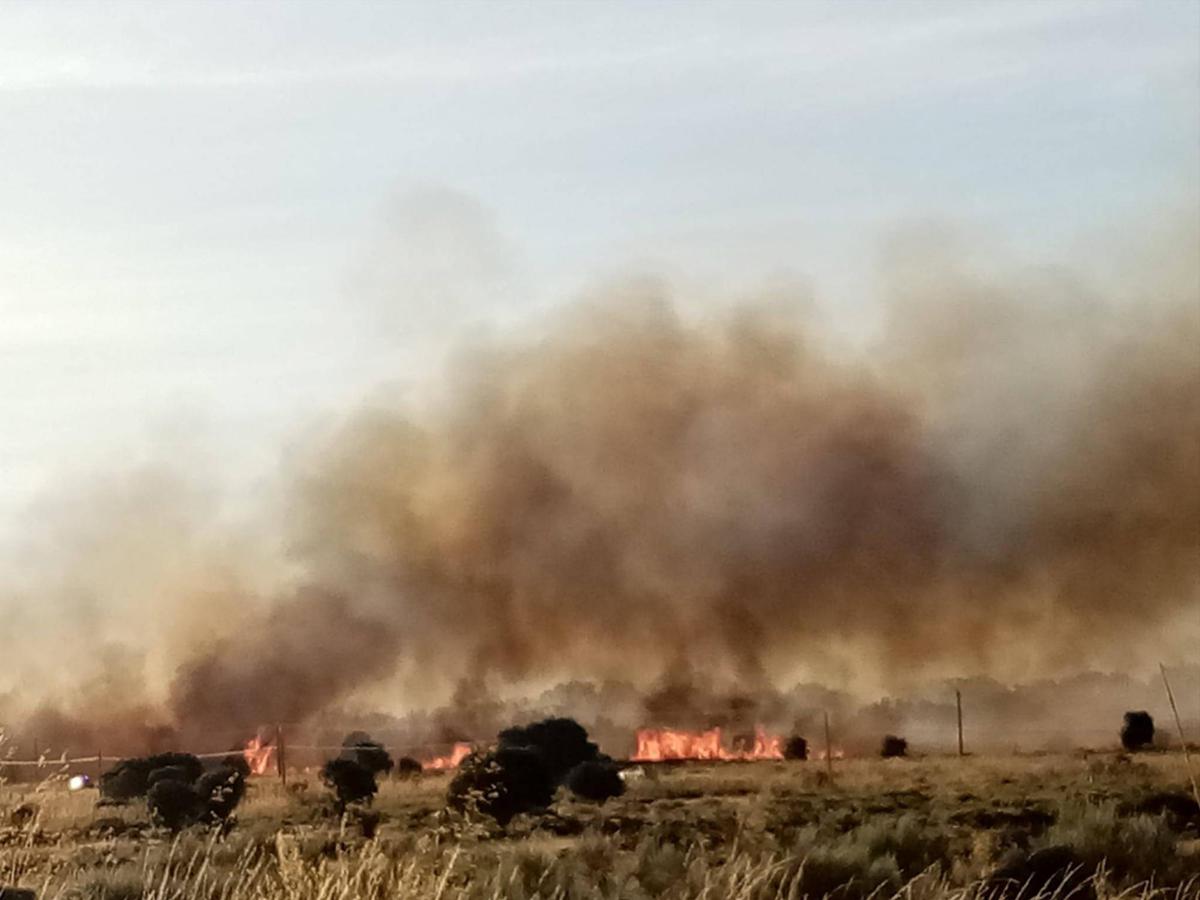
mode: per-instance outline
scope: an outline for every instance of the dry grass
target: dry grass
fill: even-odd
[[[94,808],[94,792],[70,793],[53,781],[34,791],[9,786],[0,796],[0,883],[34,887],[41,897],[65,900],[359,898],[640,900],[649,897],[755,900],[827,896],[841,898],[981,898],[989,876],[1005,859],[1051,845],[1068,846],[1092,875],[1076,898],[1092,891],[1101,898],[1200,898],[1200,835],[1165,818],[1137,815],[1130,807],[1148,793],[1185,788],[1179,758],[1171,757],[1054,757],[844,761],[833,784],[826,783],[819,763],[693,765],[648,770],[621,799],[597,806],[560,797],[550,813],[516,819],[507,831],[449,816],[441,810],[447,777],[384,784],[375,806],[381,820],[375,836],[366,839],[354,821],[333,818],[323,789],[284,791],[274,780],[255,780],[235,830],[224,836],[197,827],[175,838],[148,827],[144,808]],[[4,826],[11,810],[23,802],[37,808],[33,820],[22,827]],[[1042,894],[1065,899],[1069,890],[1050,888]]]

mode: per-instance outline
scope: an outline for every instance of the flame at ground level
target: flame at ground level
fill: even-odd
[[[770,735],[759,725],[752,735],[735,736],[731,747],[726,747],[723,741],[722,729],[718,727],[702,732],[691,732],[665,728],[657,729],[651,728],[639,729],[637,733],[637,747],[632,759],[641,762],[669,760],[736,760],[783,759],[782,737]]]
[[[473,745],[466,742],[456,742],[449,754],[422,761],[423,769],[442,770],[457,768],[461,763],[473,750]]]
[[[248,741],[242,753],[253,775],[263,775],[269,772],[274,760],[275,748],[271,743],[257,736]]]
[[[636,762],[683,760],[747,761],[752,760],[784,760],[783,737],[768,734],[762,726],[756,726],[754,733],[734,734],[729,747],[725,745],[724,732],[719,726],[699,733],[667,728],[644,728],[636,731],[636,750],[629,760]],[[276,765],[276,748],[272,740],[256,736],[247,742],[242,752],[251,774],[268,775]],[[457,768],[476,748],[471,742],[455,742],[447,754],[420,760],[423,770],[444,771]],[[823,760],[826,756],[822,750],[809,754],[810,759]],[[844,758],[844,751],[835,747],[832,753],[834,759]]]

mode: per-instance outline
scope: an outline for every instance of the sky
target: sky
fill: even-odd
[[[419,395],[455,340],[522,325],[607,277],[657,271],[714,293],[786,276],[809,285],[834,327],[851,335],[867,328],[878,243],[903,224],[949,220],[1035,263],[1068,254],[1082,236],[1174,201],[1200,184],[1200,4],[1195,2],[697,3],[15,2],[0,3],[0,524],[86,469],[166,456],[207,455],[250,497],[307,427],[381,388]]]

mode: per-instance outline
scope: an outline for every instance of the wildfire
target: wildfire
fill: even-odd
[[[671,729],[640,729],[637,733],[637,748],[632,760],[645,762],[668,760],[743,760],[782,759],[782,737],[768,735],[763,727],[757,726],[752,737],[748,735],[735,740],[732,748],[726,748],[723,741],[722,729],[718,727],[702,732],[693,732]]]
[[[471,744],[466,742],[456,742],[449,754],[421,762],[424,769],[443,770],[457,768],[463,760],[472,752],[473,748]]]
[[[244,756],[252,774],[257,775],[263,775],[268,773],[274,761],[275,748],[270,742],[255,736],[247,744],[243,751]]]

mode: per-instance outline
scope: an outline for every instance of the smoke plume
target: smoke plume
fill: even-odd
[[[394,707],[446,698],[457,683],[543,687],[570,678],[626,679],[649,689],[646,707],[666,718],[689,704],[688,685],[700,677],[760,698],[802,679],[883,694],[938,675],[984,674],[1005,680],[1101,668],[1135,671],[1195,640],[1200,552],[1200,290],[1189,265],[1103,290],[1058,271],[987,277],[945,261],[914,262],[911,254],[893,266],[886,327],[866,353],[835,351],[805,324],[799,304],[739,302],[707,315],[684,315],[668,287],[650,281],[602,291],[521,335],[459,352],[431,410],[418,414],[380,400],[350,415],[288,464],[287,575],[268,591],[226,576],[222,603],[240,610],[225,627],[208,622],[178,653],[163,687],[125,691],[128,710],[182,734],[247,733],[260,723],[302,721],[324,709],[388,690]],[[161,581],[161,605],[194,603],[198,593]]]

